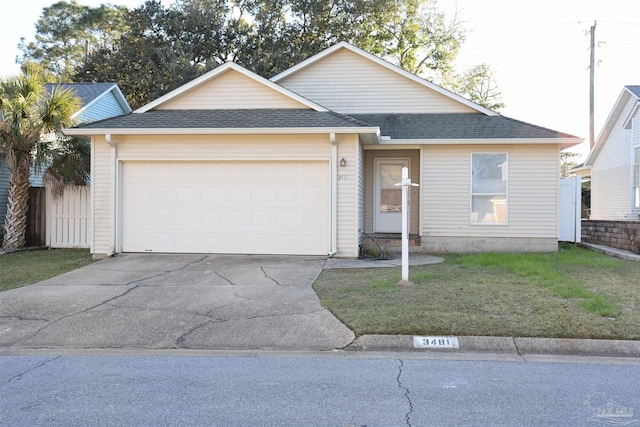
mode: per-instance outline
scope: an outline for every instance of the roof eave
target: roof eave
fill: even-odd
[[[583,142],[584,138],[470,138],[466,139],[462,138],[454,139],[384,139],[379,143],[382,145],[405,145],[409,144],[436,145],[501,145],[550,144],[560,145],[564,148],[572,147]]]
[[[321,134],[328,133],[351,134],[368,134],[379,135],[380,131],[378,127],[311,127],[295,128],[291,127],[283,128],[273,127],[275,128],[115,128],[111,129],[107,128],[71,128],[62,130],[64,133],[71,136],[82,136],[103,135],[107,134],[116,135],[174,135],[178,134],[185,135],[198,135],[219,134],[223,135],[244,134],[256,135],[259,134]]]

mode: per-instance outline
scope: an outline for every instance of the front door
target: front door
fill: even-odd
[[[402,190],[400,186],[394,185],[401,182],[402,176],[402,167],[410,168],[410,159],[401,158],[378,158],[374,160],[375,175],[374,186],[374,232],[379,233],[401,233],[402,229],[402,219],[401,215],[402,207]]]

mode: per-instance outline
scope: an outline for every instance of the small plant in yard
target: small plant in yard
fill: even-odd
[[[533,254],[495,254],[445,255],[445,262],[441,264],[411,267],[410,278],[416,286],[403,288],[396,285],[400,275],[400,268],[354,270],[325,270],[313,286],[325,306],[357,334],[474,335],[580,338],[640,339],[640,314],[636,309],[640,304],[640,263],[617,259],[570,245],[562,245],[557,253]]]
[[[92,263],[91,256],[88,249],[53,249],[51,250],[44,250],[17,252],[0,255],[0,291],[4,291],[35,283],[56,276]]]

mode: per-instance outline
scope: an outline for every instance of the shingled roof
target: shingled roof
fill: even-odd
[[[227,129],[260,128],[352,128],[356,127],[369,128],[373,126],[350,117],[331,112],[320,112],[309,109],[242,109],[224,110],[153,110],[142,113],[134,113],[78,126],[77,129]]]
[[[433,139],[437,140],[448,139],[531,139],[563,138],[576,138],[575,136],[559,132],[499,115],[495,116],[489,116],[482,114],[469,113],[465,114],[453,113],[449,114],[351,114],[352,118],[380,127],[382,136],[389,136],[393,139],[408,140],[414,140]]]

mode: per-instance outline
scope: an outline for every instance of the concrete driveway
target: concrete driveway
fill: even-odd
[[[344,347],[354,339],[354,334],[322,306],[311,286],[327,260],[322,257],[309,257],[202,255],[122,254],[33,285],[0,293],[0,348],[159,348],[325,350]]]

